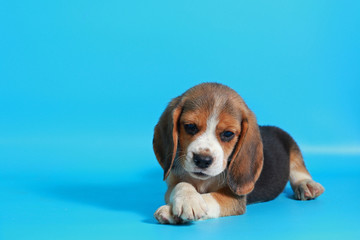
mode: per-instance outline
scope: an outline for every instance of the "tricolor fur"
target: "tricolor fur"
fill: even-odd
[[[153,144],[155,154],[164,171],[164,178],[167,182],[168,189],[165,195],[166,204],[158,209],[154,216],[160,223],[171,224],[177,224],[196,220],[243,214],[246,209],[246,204],[267,201],[273,199],[281,193],[289,179],[295,194],[295,198],[303,200],[312,199],[320,195],[325,189],[318,183],[314,182],[306,168],[299,148],[294,140],[285,132],[279,128],[258,126],[255,115],[247,106],[241,97],[233,90],[223,85],[214,83],[204,83],[191,88],[182,95],[172,100],[164,112],[155,128]]]

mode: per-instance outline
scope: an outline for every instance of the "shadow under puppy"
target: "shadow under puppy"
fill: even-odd
[[[164,174],[168,187],[165,197],[166,205],[160,207],[154,215],[159,222],[165,224],[177,224],[197,220],[244,214],[247,204],[272,200],[280,194],[289,179],[296,199],[305,200],[316,198],[324,192],[324,188],[313,180],[306,168],[299,147],[289,134],[278,128],[267,126],[258,126],[255,115],[247,106],[243,100],[235,91],[228,87],[217,83],[203,83],[190,89],[180,96],[171,101],[163,113],[154,131],[153,147],[157,159],[164,170]]]

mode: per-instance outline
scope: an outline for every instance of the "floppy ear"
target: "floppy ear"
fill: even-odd
[[[177,97],[171,101],[161,116],[157,125],[155,126],[153,142],[153,148],[157,159],[164,171],[164,181],[169,174],[173,164],[175,157],[177,153],[178,137],[178,122],[181,114],[182,108],[181,101],[181,97]]]
[[[244,195],[250,193],[254,188],[255,183],[259,177],[263,166],[263,146],[261,137],[258,125],[254,114],[248,109],[246,109],[246,114],[243,110],[242,112],[241,133],[238,140],[233,153],[232,158],[228,167],[228,172],[227,181],[228,185],[233,192],[238,195]]]

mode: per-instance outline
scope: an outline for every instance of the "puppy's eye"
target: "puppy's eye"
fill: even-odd
[[[189,134],[191,135],[195,135],[199,131],[196,125],[197,124],[184,124],[185,131]]]
[[[233,138],[235,134],[233,132],[229,131],[225,131],[221,133],[220,136],[221,140],[225,142],[228,142],[233,139]]]

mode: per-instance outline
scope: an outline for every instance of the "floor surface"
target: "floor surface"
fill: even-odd
[[[0,239],[37,239],[143,239],[144,235],[148,239],[183,239],[187,238],[218,239],[226,236],[235,239],[280,239],[359,239],[360,235],[359,221],[360,205],[358,201],[360,194],[357,189],[360,184],[360,156],[330,155],[305,155],[307,164],[315,180],[323,184],[326,189],[325,193],[316,200],[303,202],[292,199],[293,194],[289,185],[278,198],[272,201],[248,206],[246,214],[239,216],[228,217],[197,222],[181,226],[159,225],[153,217],[154,211],[162,204],[165,185],[162,181],[162,172],[149,147],[144,147],[144,151],[135,156],[124,152],[133,152],[130,145],[120,148],[102,143],[94,143],[89,138],[70,144],[63,140],[33,141],[29,144],[2,144],[2,156],[12,160],[1,166],[0,185],[1,192],[0,205]],[[112,159],[112,165],[108,164]]]

